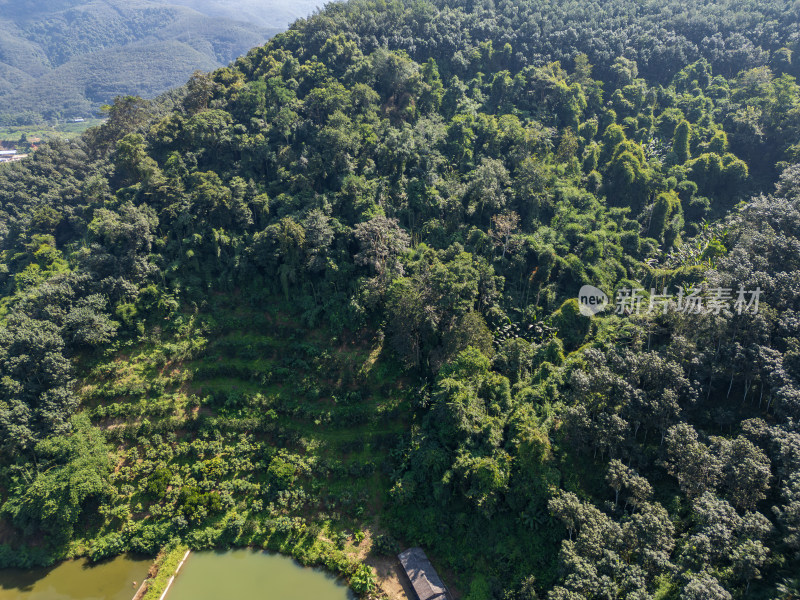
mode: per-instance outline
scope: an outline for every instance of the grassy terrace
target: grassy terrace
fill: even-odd
[[[276,309],[262,313],[215,308],[216,321],[201,315],[182,315],[171,321],[170,331],[153,331],[148,341],[121,346],[90,366],[80,389],[85,408],[116,448],[114,482],[118,499],[113,511],[96,517],[87,536],[91,556],[99,557],[112,552],[114,533],[132,527],[134,535],[161,545],[168,525],[185,527],[185,540],[194,548],[228,544],[266,545],[301,556],[311,551],[312,562],[319,562],[317,543],[330,546],[352,559],[366,549],[359,546],[363,534],[373,541],[392,468],[390,456],[413,420],[408,390],[398,384],[399,370],[383,352],[381,341],[341,337],[334,348],[323,343],[323,332],[303,330]]]

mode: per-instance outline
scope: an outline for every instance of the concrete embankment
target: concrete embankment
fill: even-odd
[[[191,551],[187,549],[181,561],[178,565],[175,571],[168,581],[167,585],[159,599],[160,600],[164,600],[173,582],[175,577],[178,573],[183,565],[185,561],[188,557]]]
[[[190,554],[189,547],[182,545],[161,552],[151,568],[150,575],[142,584],[132,600],[164,600],[176,576]]]

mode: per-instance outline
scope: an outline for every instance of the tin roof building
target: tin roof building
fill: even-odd
[[[418,600],[450,600],[450,596],[444,584],[422,549],[418,547],[414,547],[402,552],[398,557],[410,581]]]

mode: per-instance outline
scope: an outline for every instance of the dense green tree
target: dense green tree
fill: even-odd
[[[19,474],[9,496],[2,507],[2,514],[10,518],[12,522],[26,532],[41,530],[52,536],[52,541],[64,542],[70,539],[81,518],[87,510],[112,494],[112,489],[108,479],[111,469],[107,448],[101,432],[90,424],[85,416],[72,418],[72,434],[58,435],[38,442],[32,450],[37,460]]]
[[[683,164],[689,159],[691,154],[690,145],[692,134],[691,126],[685,119],[676,126],[672,141],[673,149],[678,163]]]

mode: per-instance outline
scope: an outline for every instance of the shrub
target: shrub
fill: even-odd
[[[350,579],[350,585],[355,592],[361,595],[369,594],[375,590],[377,581],[373,568],[361,563]]]
[[[372,546],[372,551],[378,555],[389,556],[395,556],[400,550],[399,543],[392,537],[382,533],[374,538]]]

